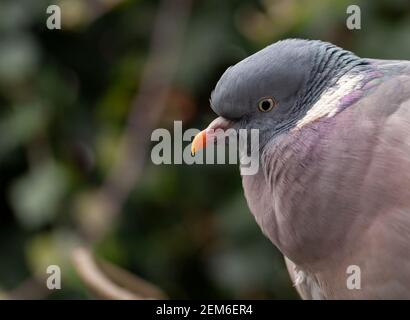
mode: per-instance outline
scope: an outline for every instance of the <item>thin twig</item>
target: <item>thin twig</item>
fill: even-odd
[[[189,0],[163,0],[160,5],[153,30],[150,53],[142,75],[141,84],[138,94],[135,96],[129,118],[128,124],[122,142],[122,154],[110,173],[104,186],[104,190],[116,197],[116,201],[122,203],[127,196],[141,174],[146,156],[150,143],[150,134],[155,127],[165,107],[165,103],[171,87],[173,77],[176,70],[182,44],[183,35],[191,4]]]
[[[159,6],[154,26],[148,58],[142,73],[140,88],[133,101],[128,120],[128,124],[121,139],[117,161],[109,172],[105,181],[96,194],[96,201],[103,199],[105,206],[105,215],[101,218],[111,221],[120,213],[124,203],[132,189],[136,184],[143,170],[150,143],[150,135],[155,128],[166,105],[166,100],[172,85],[172,81],[176,71],[182,46],[184,33],[191,7],[191,0],[162,0]],[[104,234],[94,236],[101,238]]]
[[[142,74],[139,91],[133,100],[128,123],[121,141],[118,160],[110,171],[103,185],[95,194],[94,201],[98,204],[102,203],[104,207],[101,211],[101,219],[106,219],[106,225],[110,226],[121,211],[124,203],[142,173],[150,143],[150,136],[152,131],[158,123],[166,104],[166,100],[170,90],[182,47],[183,35],[191,7],[191,0],[163,0],[160,4],[154,26],[148,58]],[[83,281],[98,297],[112,299],[131,299],[164,298],[164,294],[161,290],[145,281],[111,264],[105,263],[98,265],[93,259],[91,253],[83,248],[73,253],[73,263]],[[94,242],[105,235],[106,230],[88,235],[89,242]],[[107,278],[107,273],[112,276]]]
[[[136,276],[102,259],[96,260],[88,248],[80,247],[73,250],[72,257],[73,264],[78,274],[87,286],[98,298],[109,299],[133,300],[150,299],[163,299],[167,297],[159,288]]]

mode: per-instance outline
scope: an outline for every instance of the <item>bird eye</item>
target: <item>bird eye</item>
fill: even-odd
[[[259,101],[258,105],[258,109],[262,112],[268,112],[272,110],[275,105],[275,101],[271,98],[263,98]]]

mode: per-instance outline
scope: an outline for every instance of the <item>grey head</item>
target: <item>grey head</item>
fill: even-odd
[[[359,72],[368,67],[368,62],[347,51],[329,43],[313,40],[290,39],[277,42],[252,55],[227,69],[220,79],[211,95],[211,108],[220,116],[233,122],[235,128],[258,128],[260,132],[260,145],[262,146],[277,133],[290,129],[309,109],[319,98],[322,92],[328,88],[333,86],[342,75],[348,72]]]

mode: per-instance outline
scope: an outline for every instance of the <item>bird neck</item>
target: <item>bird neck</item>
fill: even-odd
[[[358,74],[369,69],[369,63],[368,61],[357,56],[351,52],[328,43],[318,42],[319,47],[314,57],[313,66],[305,87],[299,95],[298,101],[296,107],[296,112],[304,112],[304,110],[308,109],[317,102],[325,91],[336,86],[342,77],[343,77],[347,74]]]
[[[352,104],[361,97],[364,91],[362,89],[367,82],[368,77],[363,73],[348,72],[339,78],[334,86],[323,91],[320,97],[296,123],[293,130],[299,130],[305,126],[314,122],[322,118],[330,118],[334,116],[344,109]]]

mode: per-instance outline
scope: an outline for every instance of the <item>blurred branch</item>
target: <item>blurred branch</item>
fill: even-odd
[[[118,157],[101,188],[94,195],[96,205],[91,207],[100,207],[97,203],[104,203],[104,208],[101,212],[101,219],[105,219],[105,226],[111,226],[112,221],[119,214],[126,199],[140,176],[144,166],[150,144],[150,135],[155,128],[165,107],[165,102],[170,90],[175,72],[177,70],[178,62],[183,41],[184,30],[189,16],[191,5],[191,0],[164,0],[160,2],[153,29],[149,53],[141,78],[139,91],[134,98],[129,115],[127,126],[121,139]],[[88,236],[96,240],[104,236],[105,230],[98,231],[94,229]]]
[[[124,299],[128,300],[153,299],[163,299],[167,297],[160,289],[144,280],[110,263],[100,259],[97,261],[88,249],[81,247],[73,251],[72,256],[73,264],[79,275],[89,289],[93,291],[98,298],[109,299]]]
[[[169,93],[177,66],[183,42],[183,37],[191,7],[191,0],[162,0],[159,4],[158,10],[154,23],[150,47],[146,63],[141,76],[139,91],[134,98],[131,106],[127,124],[122,138],[117,161],[109,172],[103,185],[91,196],[90,205],[83,210],[77,210],[79,215],[87,214],[87,209],[96,208],[99,215],[98,220],[104,222],[99,226],[93,223],[89,226],[80,225],[89,243],[97,241],[103,237],[121,211],[124,203],[142,173],[150,143],[150,135],[157,124],[164,109],[166,100]],[[164,298],[165,294],[161,290],[147,282],[114,265],[104,261],[96,261],[88,249],[80,248],[72,252],[72,262],[80,277],[85,283],[98,297],[112,299],[131,299]],[[62,13],[67,15],[62,19],[72,27],[94,20],[123,1],[121,0],[102,0],[75,1],[61,0]],[[50,292],[40,279],[30,278],[4,296],[13,299],[36,298],[45,298]],[[28,151],[29,164],[42,161],[44,154],[48,153],[48,147],[40,149],[31,147]]]
[[[133,100],[128,119],[128,123],[122,138],[117,160],[102,186],[92,197],[92,204],[87,208],[97,208],[99,213],[99,221],[105,221],[99,231],[95,224],[90,228],[83,225],[88,240],[93,241],[101,239],[121,211],[124,203],[132,189],[136,184],[142,172],[150,144],[151,133],[155,128],[165,107],[165,103],[171,87],[173,78],[177,67],[183,40],[183,36],[191,8],[191,0],[162,0],[159,6],[153,29],[148,57],[142,73],[139,91]],[[90,252],[84,249],[79,249],[73,253],[73,262],[78,273],[88,287],[99,297],[113,299],[130,299],[161,298],[165,297],[161,290],[141,279],[111,264],[105,262],[98,266]]]
[[[142,171],[150,143],[150,136],[158,121],[165,107],[165,101],[170,91],[171,83],[177,67],[183,39],[183,35],[191,4],[189,0],[163,0],[160,5],[155,22],[148,59],[142,74],[140,92],[135,96],[129,117],[129,121],[122,140],[122,152],[107,179],[103,189],[115,201],[122,204],[139,177]]]

